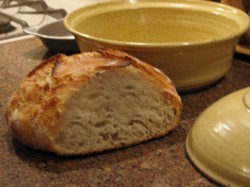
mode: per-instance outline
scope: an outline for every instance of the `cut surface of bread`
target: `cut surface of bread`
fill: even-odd
[[[162,136],[177,126],[180,116],[182,107],[180,98],[177,93],[173,84],[167,76],[157,69],[123,52],[111,49],[94,51],[70,56],[58,55],[44,62],[30,72],[18,90],[11,98],[9,102],[6,114],[7,121],[13,134],[19,141],[36,149],[52,152],[59,155],[71,155],[88,154],[127,146],[139,143],[153,138]]]

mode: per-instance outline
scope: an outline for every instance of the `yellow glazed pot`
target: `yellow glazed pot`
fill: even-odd
[[[192,162],[206,175],[225,186],[249,186],[250,182],[250,158],[249,160],[250,151],[249,147],[250,143],[250,87],[248,87],[232,93],[219,100],[206,109],[196,120],[186,139],[186,146],[188,155]]]
[[[178,90],[183,91],[199,88],[210,84],[223,77],[230,67],[236,43],[240,35],[244,33],[249,27],[249,17],[243,12],[235,8],[217,3],[203,1],[187,0],[133,0],[119,1],[107,1],[80,8],[67,15],[64,21],[66,28],[73,33],[81,52],[92,50],[98,48],[115,48],[129,53],[164,71],[172,80],[175,84]]]

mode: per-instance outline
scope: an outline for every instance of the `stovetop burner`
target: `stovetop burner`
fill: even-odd
[[[11,24],[11,20],[9,18],[3,17],[1,14],[0,16],[0,34],[5,33],[7,33],[15,30],[16,28],[12,25]]]
[[[31,27],[36,27],[53,22],[64,17],[68,13],[63,9],[55,9],[48,6],[45,0],[0,0],[0,43],[4,40],[21,36],[25,35],[22,28]]]

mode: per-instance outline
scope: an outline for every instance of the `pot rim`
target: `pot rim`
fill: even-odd
[[[81,37],[89,41],[100,43],[113,46],[125,47],[142,48],[180,48],[195,47],[215,43],[231,40],[239,38],[242,34],[248,30],[250,26],[250,19],[248,15],[244,12],[236,8],[223,4],[214,2],[191,0],[187,1],[183,0],[167,0],[169,1],[158,0],[151,2],[148,0],[131,0],[127,1],[121,0],[117,0],[115,1],[107,0],[102,2],[92,4],[75,10],[69,14],[64,18],[64,25],[76,38]],[[212,39],[203,41],[191,42],[161,43],[132,42],[114,40],[97,37],[87,34],[82,33],[74,29],[71,25],[71,19],[77,19],[79,12],[81,12],[89,9],[90,11],[98,9],[102,6],[110,9],[108,10],[118,10],[117,7],[127,7],[131,6],[144,7],[156,7],[160,6],[163,7],[167,5],[174,6],[178,6],[178,3],[181,8],[184,7],[190,8],[191,7],[195,10],[203,10],[212,13],[224,16],[225,17],[228,15],[232,14],[230,19],[236,22],[239,26],[239,32],[232,32],[232,34],[216,39]],[[209,8],[213,8],[213,12],[206,10]],[[235,16],[239,16],[239,18],[235,20]]]

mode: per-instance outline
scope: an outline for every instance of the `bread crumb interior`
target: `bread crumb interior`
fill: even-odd
[[[84,85],[78,92],[69,99],[67,107],[63,114],[64,119],[64,123],[57,135],[55,140],[58,148],[71,154],[95,152],[128,145],[141,142],[149,139],[153,137],[157,137],[163,135],[175,126],[174,121],[176,114],[175,109],[171,101],[164,99],[163,90],[157,87],[150,81],[145,78],[140,71],[130,67],[119,68],[99,73],[89,79],[89,83]]]

